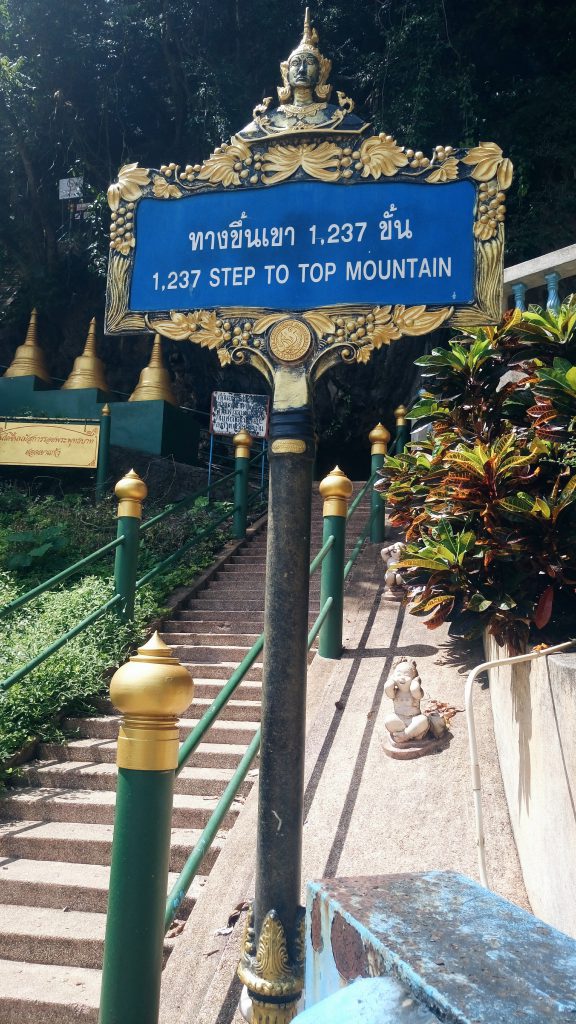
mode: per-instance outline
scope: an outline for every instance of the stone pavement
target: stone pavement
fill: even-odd
[[[465,714],[457,714],[452,723],[452,740],[443,751],[415,760],[399,761],[386,757],[384,719],[391,707],[383,688],[396,659],[406,656],[416,659],[426,696],[462,708],[466,672],[484,658],[481,646],[449,641],[446,628],[428,631],[422,620],[406,614],[397,598],[384,592],[379,545],[366,545],[352,572],[346,587],[344,653],[338,662],[315,657],[308,674],[308,724],[303,865],[303,902],[306,879],[451,869],[478,880],[473,808]],[[229,1024],[241,1021],[237,1008],[241,986],[235,976],[243,917],[229,930],[228,917],[236,905],[253,896],[257,787],[253,788],[164,972],[161,1024]],[[478,686],[475,696],[475,709],[481,765],[488,875],[495,892],[529,910],[510,826],[496,754],[488,690]]]

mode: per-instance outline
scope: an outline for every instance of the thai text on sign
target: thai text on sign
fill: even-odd
[[[240,393],[214,392],[212,396],[211,408],[210,429],[213,434],[232,436],[245,429],[255,438],[263,438],[267,437],[269,400],[266,395],[256,395]]]
[[[99,425],[91,424],[66,424],[50,422],[15,421],[5,421],[0,426],[0,465],[47,466],[87,469],[96,469],[98,461]]]
[[[267,190],[196,195],[172,204],[146,197],[138,205],[136,228],[137,241],[130,295],[130,309],[151,311],[242,306],[302,310],[346,303],[449,304],[472,302],[474,294],[474,221],[476,197],[473,183],[459,180],[434,191],[406,183],[387,185],[385,195],[378,183],[366,183],[357,188],[314,182],[295,182]]]

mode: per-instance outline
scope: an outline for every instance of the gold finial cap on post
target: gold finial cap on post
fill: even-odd
[[[406,420],[407,408],[403,405],[399,405],[394,411],[396,422],[397,427],[405,425]]]
[[[141,519],[142,514],[142,504],[148,493],[148,488],[144,481],[140,478],[136,472],[132,468],[115,486],[115,494],[119,501],[118,510],[118,517],[127,516]]]
[[[108,416],[108,418],[111,414],[111,411],[109,403],[105,403],[102,408],[101,411],[101,416]]]
[[[250,458],[251,448],[253,441],[251,434],[247,430],[243,429],[236,434],[233,438],[233,441],[235,453],[235,458]]]
[[[176,406],[178,403],[172,391],[170,375],[163,362],[161,335],[156,334],[154,340],[152,351],[148,365],[141,371],[138,383],[128,400],[130,402],[160,400]]]
[[[13,378],[27,376],[35,376],[51,385],[51,379],[46,364],[44,354],[38,343],[37,334],[37,310],[33,308],[25,340],[17,349],[10,365],[3,375],[7,378]]]
[[[179,743],[177,719],[191,704],[194,693],[194,684],[191,674],[173,655],[172,651],[155,632],[149,641],[116,672],[111,680],[110,697],[113,704],[124,716],[118,738],[117,761],[118,767],[138,770],[172,770],[177,767]]]
[[[96,347],[96,317],[91,319],[85,344],[82,354],[75,359],[72,370],[68,377],[62,386],[62,390],[73,390],[89,388],[96,388],[105,392],[109,390],[105,375],[105,369],[103,361],[97,356]]]
[[[369,432],[369,438],[371,445],[371,455],[381,454],[386,455],[388,445],[391,436],[389,431],[380,422]]]
[[[324,500],[323,509],[323,517],[332,515],[345,517],[347,513],[348,503],[353,491],[352,482],[337,465],[319,484],[319,492]]]

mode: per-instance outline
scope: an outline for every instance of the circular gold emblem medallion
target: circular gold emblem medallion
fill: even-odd
[[[271,352],[279,359],[285,362],[295,362],[303,358],[307,353],[311,344],[311,333],[307,326],[301,320],[287,319],[274,326],[270,333],[269,344]]]

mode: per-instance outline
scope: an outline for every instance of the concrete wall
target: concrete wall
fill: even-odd
[[[517,666],[503,666],[490,672],[490,686],[496,741],[508,807],[526,888],[534,913],[550,924],[576,938],[576,653],[555,655]],[[484,639],[487,659],[496,659],[501,651],[491,637]]]

